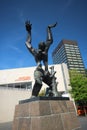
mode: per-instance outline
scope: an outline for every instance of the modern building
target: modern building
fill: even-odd
[[[31,97],[32,90],[34,83],[34,79],[33,74],[36,67],[29,67],[27,68],[22,68],[12,69],[0,70],[0,130],[12,130],[12,123],[14,115],[15,107],[19,102],[19,100],[22,100],[27,99]],[[56,73],[55,75],[57,79],[56,80],[58,83],[58,91],[62,93],[66,93],[70,88],[69,84],[69,77],[67,65],[63,63],[63,64],[50,65],[49,67],[54,66],[54,71],[55,69]],[[44,89],[48,86],[47,85],[43,83],[43,85],[42,89]]]
[[[84,73],[85,71],[85,69],[83,61],[81,55],[80,50],[76,41],[68,40],[62,40],[57,46],[54,50],[52,54],[53,62],[55,64],[57,64],[66,63],[68,67],[68,69],[75,69],[79,71],[77,72],[81,72]]]

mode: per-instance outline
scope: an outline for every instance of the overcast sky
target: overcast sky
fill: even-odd
[[[34,48],[37,48],[40,41],[45,41],[46,39],[46,29],[48,25],[53,23],[58,22],[58,26],[52,30],[53,34],[54,41],[50,48],[49,53],[49,64],[52,64],[52,53],[55,48],[62,39],[74,40],[78,42],[78,44],[86,69],[87,67],[87,0],[0,0],[0,69],[6,69],[35,66],[36,64],[33,57],[29,52],[25,46],[26,36],[27,33],[25,29],[25,22],[26,20],[30,20],[32,24],[32,44]]]

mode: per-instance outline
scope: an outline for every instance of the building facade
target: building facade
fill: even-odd
[[[57,64],[66,63],[68,67],[68,69],[75,69],[79,72],[80,72],[84,73],[85,71],[84,63],[83,62],[80,51],[78,45],[76,41],[68,40],[62,40],[54,50],[52,54],[53,62],[55,64]]]
[[[31,97],[32,90],[34,83],[34,78],[33,74],[36,67],[29,67],[27,68],[20,68],[14,69],[0,70],[0,130],[12,130],[11,127],[12,127],[12,123],[14,115],[15,107],[19,102],[19,100],[22,100],[27,99]],[[54,66],[54,71],[55,69],[56,73],[55,75],[57,79],[56,80],[58,83],[58,91],[62,93],[66,93],[70,88],[69,84],[69,77],[67,65],[63,63],[63,64],[50,65],[49,68],[52,66]],[[46,88],[47,86],[44,82],[41,90]]]
[[[32,91],[32,90],[34,83],[34,69],[35,71],[36,67],[29,67],[27,68],[20,68],[14,69],[0,70],[0,89],[12,89],[25,90]],[[55,75],[57,79],[58,85],[58,91],[62,92],[66,92],[69,86],[68,85],[69,78],[67,65],[63,63],[64,64],[49,65],[49,69],[51,66],[54,66],[54,71],[56,71],[56,74]],[[47,85],[43,83],[44,88],[43,86],[42,89],[46,88],[47,86]],[[51,71],[50,69],[48,70]]]

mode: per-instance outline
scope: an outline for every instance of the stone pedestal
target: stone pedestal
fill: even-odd
[[[58,100],[48,99],[48,101],[45,97],[45,99],[41,100],[43,99],[30,100],[30,101],[27,100],[23,102],[20,102],[20,104],[16,106],[15,111],[14,119],[13,124],[13,130],[81,130],[79,122],[76,116],[74,106],[72,101],[66,100]]]

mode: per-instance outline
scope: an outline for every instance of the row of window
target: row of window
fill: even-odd
[[[84,67],[82,66],[77,65],[73,65],[69,64],[69,67],[79,68],[80,69],[84,69]]]
[[[82,66],[69,64],[69,67],[74,66],[72,67],[79,68],[85,68]]]
[[[65,47],[69,48],[73,48],[78,49],[78,46],[77,45],[69,44],[66,43],[65,45],[64,43]]]
[[[71,56],[67,56],[68,59],[77,60],[78,62],[78,60],[82,61],[82,58],[81,57]]]
[[[65,54],[65,52],[64,47],[61,47],[60,50],[57,51],[56,54],[53,55],[61,55]]]
[[[26,89],[32,89],[32,82],[26,82],[24,83],[18,83],[8,84],[0,85],[0,87],[11,88]]]
[[[53,58],[53,63],[57,62],[55,63],[61,63],[66,61],[66,59],[67,61],[66,56],[60,57],[62,56],[58,57],[60,56],[56,57]]]
[[[76,64],[83,65],[82,59],[80,58],[76,59],[78,58],[75,59],[70,57],[66,58],[66,56],[61,57],[60,55],[60,57],[58,56],[54,57],[53,58],[53,62],[56,63],[54,62],[59,63],[65,62],[71,64]]]

